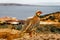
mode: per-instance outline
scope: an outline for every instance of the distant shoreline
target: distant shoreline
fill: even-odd
[[[34,5],[24,4],[12,3],[0,3],[0,6],[36,6]]]
[[[60,5],[44,5],[40,4],[42,5],[37,5],[25,4],[13,3],[0,3],[0,6],[40,6],[38,7],[42,6],[46,7],[47,6],[51,6],[49,7],[54,6],[52,7],[56,6],[60,6]]]

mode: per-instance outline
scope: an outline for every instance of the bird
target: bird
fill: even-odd
[[[37,11],[36,11],[35,15],[31,18],[26,20],[26,22],[24,28],[23,27],[22,32],[26,32],[31,33],[31,31],[35,29],[37,26],[38,24],[39,26],[40,20],[40,14],[41,14],[43,13],[39,10]]]

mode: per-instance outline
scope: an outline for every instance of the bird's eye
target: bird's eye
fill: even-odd
[[[40,13],[36,13],[39,15],[40,15]]]

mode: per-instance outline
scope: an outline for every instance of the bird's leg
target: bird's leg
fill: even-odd
[[[20,36],[23,36],[26,31],[31,27],[32,22],[31,21],[27,27],[25,26],[21,31]]]
[[[31,27],[32,23],[31,21],[29,24],[23,32],[25,32]]]

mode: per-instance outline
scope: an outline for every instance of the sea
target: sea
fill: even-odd
[[[11,17],[17,17],[15,18],[23,20],[26,19],[28,17],[34,16],[37,10],[43,11],[42,12],[43,14],[41,15],[43,15],[55,12],[59,11],[60,13],[60,6],[0,6],[0,17],[8,16]]]

